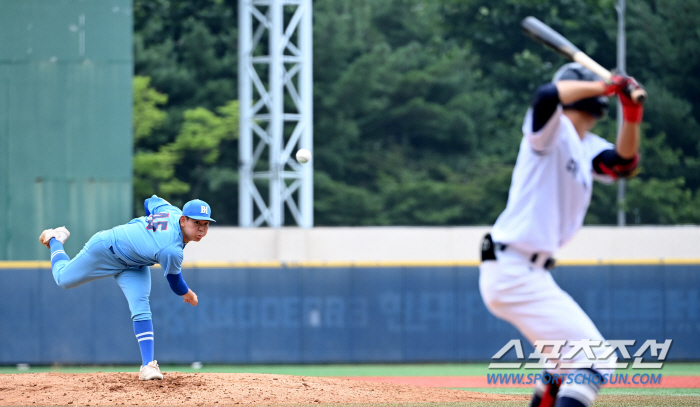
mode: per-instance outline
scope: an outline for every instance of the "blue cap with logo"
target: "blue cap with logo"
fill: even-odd
[[[205,202],[199,199],[195,199],[186,203],[183,208],[182,212],[183,216],[198,220],[205,220],[215,222],[215,220],[211,218],[211,209],[209,205]]]

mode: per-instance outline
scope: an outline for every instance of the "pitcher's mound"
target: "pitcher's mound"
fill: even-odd
[[[294,404],[355,404],[406,402],[456,402],[514,400],[528,400],[526,396],[496,395],[430,387],[370,382],[335,378],[258,374],[193,373],[164,372],[164,381],[138,381],[138,373],[103,373],[81,374],[49,373],[5,374],[0,376],[0,405],[59,405],[66,406],[103,405],[176,406],[225,406],[245,404],[271,405]]]

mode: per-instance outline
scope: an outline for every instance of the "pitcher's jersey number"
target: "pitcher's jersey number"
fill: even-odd
[[[159,213],[157,214],[153,214],[148,217],[148,223],[146,229],[155,232],[160,228],[161,232],[167,230],[168,225],[168,221],[164,220],[158,221],[158,219],[167,219],[170,215],[167,213]]]

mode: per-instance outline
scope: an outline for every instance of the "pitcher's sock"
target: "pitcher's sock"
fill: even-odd
[[[152,320],[148,320],[136,321],[133,322],[135,334],[139,344],[142,358],[142,367],[154,360],[154,336]]]

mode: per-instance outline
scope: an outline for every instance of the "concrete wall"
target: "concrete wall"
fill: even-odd
[[[480,239],[491,227],[318,227],[309,229],[293,228],[263,228],[251,229],[213,226],[201,242],[188,244],[185,251],[185,262],[306,262],[331,263],[335,262],[376,263],[398,262],[403,263],[466,263],[473,264],[479,260]],[[655,227],[651,226],[619,227],[604,227],[590,226],[584,228],[556,255],[557,259],[564,262],[618,261],[623,262],[627,260],[644,261],[683,261],[700,259],[700,226]]]

